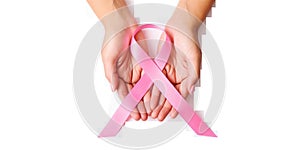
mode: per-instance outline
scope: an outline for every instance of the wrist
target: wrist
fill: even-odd
[[[103,25],[106,31],[119,31],[124,29],[135,24],[135,20],[133,15],[131,14],[129,6],[128,7],[125,1],[126,0],[87,0],[89,4]]]
[[[166,26],[167,26],[167,30],[175,30],[184,34],[191,39],[195,40],[196,39],[197,39],[198,34],[198,30],[200,26],[203,23],[198,18],[194,16],[184,9],[177,7],[172,16],[168,22]]]
[[[133,15],[130,10],[129,6],[124,6],[126,7],[121,7],[113,10],[113,11],[108,14],[107,14],[100,20],[104,27],[106,32],[112,33],[113,32],[117,33],[125,29],[131,28],[134,26],[136,26],[136,21]]]
[[[106,15],[114,11],[119,8],[127,6],[125,0],[87,0],[88,3],[92,9],[95,13],[99,20],[100,20]]]
[[[212,6],[215,1],[216,0],[179,0],[178,6],[177,7],[185,10],[194,16],[198,19],[203,22],[205,19]]]

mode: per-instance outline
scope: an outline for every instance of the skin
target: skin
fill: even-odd
[[[133,87],[136,82],[140,79],[142,69],[138,66],[134,66],[134,60],[128,48],[130,41],[130,36],[135,27],[132,28],[127,29],[119,33],[106,44],[102,49],[101,53],[105,71],[106,77],[110,82],[112,86],[112,91],[117,91],[118,95],[119,95],[120,99],[124,99],[125,97]],[[143,120],[147,120],[147,116],[143,101],[141,101],[137,106],[133,112],[131,112],[131,117],[136,120],[142,119]]]
[[[193,93],[195,85],[200,78],[200,70],[202,55],[200,48],[195,35],[186,35],[171,27],[177,25],[175,24],[180,24],[181,19],[174,15],[169,21],[166,28],[166,31],[171,38],[175,48],[174,49],[169,61],[165,67],[164,71],[167,77],[181,94],[185,99],[188,95]],[[145,107],[151,109],[146,111],[150,113],[151,117],[160,121],[163,121],[169,113],[171,118],[174,118],[179,114],[164,97],[155,86],[152,90],[145,94],[150,96],[144,97],[144,101],[149,101],[150,105]],[[177,7],[184,10],[188,12],[200,21],[198,22],[189,22],[185,23],[185,26],[188,26],[186,33],[194,33],[200,26],[199,22],[203,22],[207,15],[214,2],[213,0],[180,0]]]
[[[106,19],[105,16],[119,8],[126,6],[126,2],[123,0],[87,0],[89,4],[97,16],[104,26],[106,32],[102,50],[101,52],[106,78],[110,83],[113,91],[117,91],[121,99],[125,97],[135,84],[140,78],[143,72],[141,68],[137,65],[134,66],[134,61],[128,49],[133,32],[137,26],[134,18],[129,12],[121,13],[121,17],[116,16],[115,21],[116,26],[112,26],[111,22],[109,21],[115,18]],[[181,94],[185,98],[193,92],[196,83],[200,77],[200,67],[202,55],[196,39],[193,38],[193,35],[188,36],[176,30],[173,26],[182,23],[180,18],[174,15],[167,24],[166,31],[171,38],[174,44],[174,48],[168,62],[163,70],[163,72]],[[131,117],[137,120],[147,120],[148,115],[161,121],[165,119],[168,114],[174,119],[178,114],[176,110],[175,110],[154,85],[145,95],[142,101],[138,104],[136,109],[131,113]],[[188,22],[184,25],[187,27],[187,33],[194,33],[195,29],[199,28],[200,26],[199,22],[203,22],[205,19],[215,0],[180,0],[177,7],[188,12],[200,21],[196,22]],[[137,37],[137,41],[143,40],[143,33],[140,33]],[[124,29],[120,30],[116,35],[111,33],[123,27],[124,25]],[[142,47],[146,48],[146,46],[143,42]]]
[[[105,30],[105,34],[101,54],[104,66],[104,70],[106,78],[110,82],[112,91],[117,91],[118,94],[121,100],[127,95],[132,88],[135,82],[137,82],[141,75],[141,68],[138,66],[133,66],[133,59],[128,49],[132,35],[135,30],[137,26],[135,20],[128,10],[123,10],[121,14],[115,13],[117,15],[106,17],[106,15],[111,13],[120,8],[127,6],[124,0],[115,1],[109,0],[88,0],[89,4],[97,16],[104,26]],[[143,120],[147,120],[148,114],[147,116],[146,111],[143,100],[137,106],[134,111],[131,112],[131,117],[136,120],[142,119]],[[142,33],[136,36],[137,40],[141,40],[144,38]]]
[[[168,28],[167,31],[168,35],[170,35],[174,43],[174,47],[171,55],[168,62],[165,67],[166,76],[169,80],[185,99],[188,95],[193,93],[195,84],[196,84],[200,77],[200,71],[201,59],[202,55],[197,43],[196,43],[185,35],[173,29]],[[173,118],[177,117],[177,112],[166,99],[165,100],[162,95],[159,99],[154,99],[154,96],[150,101],[159,105],[152,110],[151,117],[156,118],[161,121],[164,120],[168,113]],[[162,98],[162,102],[154,102],[157,101],[161,101]]]

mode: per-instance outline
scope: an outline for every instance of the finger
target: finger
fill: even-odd
[[[127,96],[128,92],[127,86],[125,82],[123,80],[119,79],[119,85],[117,91],[120,98],[122,100]]]
[[[195,45],[191,47],[191,53],[188,53],[186,59],[188,59],[188,65],[189,67],[187,68],[189,73],[189,79],[191,79],[191,81],[190,83],[194,85],[196,84],[196,81],[199,81],[201,74],[200,74],[202,66],[202,53],[200,48],[196,45]],[[190,84],[190,89],[192,88]]]
[[[136,107],[131,113],[131,115],[130,113],[131,117],[137,121],[141,118],[139,113]]]
[[[119,81],[118,75],[116,71],[115,70],[112,74],[111,81],[111,90],[114,92],[118,87],[118,79]]]
[[[147,116],[148,116],[146,112],[146,107],[145,109],[144,102],[142,101],[140,101],[137,106],[137,108],[140,114],[141,118],[143,121],[147,120]]]
[[[176,71],[174,67],[168,64],[167,66],[166,64],[165,70],[166,68],[167,78],[171,81],[169,82],[176,83]],[[178,113],[174,107],[172,107],[171,112],[170,110],[170,114],[169,112],[171,118],[177,118],[175,117],[179,114]],[[179,91],[178,88],[177,90]]]
[[[170,112],[170,117],[174,119],[175,118],[177,117],[178,113],[174,107],[173,106]]]
[[[159,121],[163,121],[166,117],[170,111],[172,107],[170,103],[167,101],[166,101],[163,106],[163,107],[159,113],[158,118]]]
[[[197,84],[198,82],[199,84],[199,79],[196,77],[189,76],[186,80],[182,81],[180,89],[180,92],[181,90],[184,95],[185,94],[186,90],[185,92],[186,89],[188,93],[189,94],[183,96],[186,98],[187,95],[190,94],[193,94],[195,89],[195,87]]]
[[[155,119],[158,117],[159,113],[163,107],[163,105],[165,101],[165,99],[162,103],[162,104],[159,105],[152,111],[151,116],[154,120]]]
[[[126,121],[128,121],[132,118],[131,115],[127,117]]]
[[[125,84],[125,82],[121,80],[119,81],[122,81],[118,83],[120,83],[117,91],[119,96],[122,101],[128,93],[128,86],[130,85]],[[135,108],[131,113],[131,117],[136,120],[139,120],[140,118],[140,114],[139,114],[137,109]]]
[[[173,65],[172,67],[170,64],[167,64],[165,67],[166,76],[171,83],[176,83],[176,71]]]
[[[195,71],[189,69],[188,71],[189,73],[186,79],[183,81],[182,82],[183,87],[186,87],[188,90],[189,94],[193,94],[195,89],[196,84],[198,86],[200,86],[200,73],[199,76],[195,73]],[[190,68],[192,68],[191,66]]]
[[[159,95],[160,95],[157,102],[157,105],[154,107],[152,109],[151,117],[155,119],[156,117],[157,119],[158,115],[162,108],[166,100],[166,99],[163,94],[159,91]]]
[[[146,112],[146,107],[145,109],[144,102],[142,101],[140,101],[137,105],[133,112],[131,114],[134,119],[135,117],[135,121],[136,120],[142,119],[143,121],[147,120],[147,116],[148,116]],[[132,83],[131,85],[130,83],[128,86],[128,91],[131,91],[133,87]]]
[[[187,86],[188,88],[188,90],[189,94],[193,94],[195,90],[195,83],[193,83]]]
[[[134,83],[138,82],[138,81],[141,77],[142,68],[138,65],[134,64],[132,65],[135,65],[132,72],[132,77],[131,82]]]
[[[145,106],[143,101],[140,101],[137,106],[137,110],[136,114],[137,112],[140,116],[140,117],[143,121],[147,120],[147,115],[148,117]],[[132,89],[132,85],[131,85],[128,87],[130,91]]]
[[[146,109],[147,114],[150,115],[152,111],[150,106],[151,98],[151,94],[153,93],[150,93],[150,90],[148,91],[147,92],[143,98],[144,104],[144,105]]]
[[[195,70],[194,71],[197,77],[199,78],[200,76],[200,71],[202,67],[202,53],[200,47],[199,49],[197,45],[196,44],[193,51],[194,53],[189,56],[193,56],[191,57],[189,57],[191,63]]]
[[[160,99],[161,94],[158,88],[154,85],[151,92],[150,107],[151,111],[152,111],[158,106]]]
[[[182,81],[181,83],[175,86],[175,87],[179,93],[180,93],[183,98],[187,98],[187,97],[189,93],[188,88],[186,83],[185,85],[185,81]]]
[[[137,121],[141,118],[141,116],[137,108],[133,108],[135,109],[131,112],[131,117]],[[129,92],[133,87],[133,85],[131,84],[127,84],[127,88]]]
[[[188,88],[189,86],[187,85],[189,85],[187,81],[185,80],[186,81],[182,81],[182,83],[178,85],[175,86],[175,87],[182,96],[183,98],[187,98],[190,93],[190,90]],[[178,115],[178,113],[174,107],[172,107],[171,112],[170,110],[170,114],[169,112],[171,118],[176,118]]]
[[[163,105],[165,103],[166,99],[162,93],[160,93],[160,97],[158,105]]]
[[[154,99],[152,106],[152,110],[154,110],[157,106],[162,105],[163,105],[163,104],[166,100],[163,94],[158,87],[157,88],[155,84],[154,87],[154,93],[156,96],[153,96],[156,97],[158,95],[159,95],[158,98],[158,99],[156,102]],[[162,71],[165,76],[166,74],[166,72],[164,68]],[[164,91],[164,89],[161,90]],[[152,98],[152,95],[151,96]]]

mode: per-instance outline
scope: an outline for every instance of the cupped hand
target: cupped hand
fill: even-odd
[[[112,91],[117,91],[118,95],[119,95],[120,99],[124,99],[129,92],[133,87],[136,82],[140,79],[142,69],[137,65],[133,65],[134,61],[129,49],[130,40],[135,29],[136,29],[136,25],[123,30],[119,32],[114,35],[105,34],[105,36],[101,53],[102,59],[104,66],[105,75],[109,82],[110,82]],[[147,116],[145,107],[143,101],[140,101],[137,106],[131,113],[131,117],[137,120],[141,119],[143,120],[147,120]],[[137,38],[142,37],[141,33]],[[110,33],[112,32],[107,32]]]
[[[164,72],[169,80],[175,87],[181,95],[185,98],[187,98],[189,94],[193,93],[195,86],[198,82],[200,77],[200,70],[201,64],[202,54],[196,39],[192,38],[185,34],[171,27],[167,27],[166,32],[170,37],[173,43],[174,43],[174,47],[172,51],[168,61],[164,69]],[[158,118],[158,120],[163,121],[169,113],[172,118],[175,118],[178,114],[178,113],[157,89],[155,86],[150,94],[150,105],[154,108],[151,113],[152,118]]]

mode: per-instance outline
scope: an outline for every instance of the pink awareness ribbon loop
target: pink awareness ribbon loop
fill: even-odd
[[[161,71],[164,67],[170,55],[172,44],[170,38],[166,33],[166,38],[160,51],[157,57],[154,58],[154,60],[150,57],[147,54],[140,46],[135,39],[135,35],[139,32],[144,29],[154,29],[164,31],[163,29],[155,25],[151,24],[145,24],[138,27],[135,32],[132,38],[130,47],[132,55],[144,71],[145,73],[129,93],[124,99],[121,104],[108,123],[104,128],[99,135],[99,137],[108,137],[115,136],[123,126],[131,112],[141,100],[153,83],[157,87],[170,103],[178,112],[180,115],[188,124],[194,131],[196,134],[206,136],[217,137],[214,133],[204,121],[198,115],[181,95],[170,82]]]

